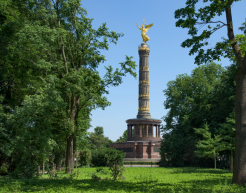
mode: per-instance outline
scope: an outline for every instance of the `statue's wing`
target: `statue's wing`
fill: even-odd
[[[146,24],[145,29],[147,29],[147,31],[153,26],[153,22],[152,24],[147,25]]]

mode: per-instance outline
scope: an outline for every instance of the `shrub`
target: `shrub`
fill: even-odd
[[[124,179],[123,174],[124,169],[123,164],[124,163],[123,160],[125,156],[126,153],[124,153],[115,149],[111,148],[108,152],[106,152],[105,156],[107,161],[107,165],[111,171],[111,175],[113,180],[116,180],[118,178]]]
[[[47,166],[48,176],[49,174],[49,179],[52,179],[57,178],[57,172],[55,167],[54,164],[51,166]]]
[[[19,177],[23,179],[29,179],[35,176],[37,166],[37,162],[32,160],[32,161],[29,159],[25,159],[27,160],[21,160],[20,163],[11,174],[12,177],[15,178],[19,178]]]
[[[93,151],[92,152],[92,161],[91,159],[92,164],[96,167],[105,167],[112,163],[116,163],[120,165],[123,165],[123,158],[124,158],[126,153],[124,153],[120,151],[113,148],[104,148],[106,149],[101,149]]]
[[[105,156],[107,161],[107,166],[109,166],[113,164],[121,165],[122,166],[124,162],[123,160],[126,154],[126,153],[123,152],[115,149],[114,148],[110,148],[105,152]]]
[[[100,149],[98,150],[93,150],[92,153],[92,158],[91,163],[94,165],[92,166],[98,167],[102,167],[100,166],[104,167],[107,166],[107,161],[105,157],[106,149]]]
[[[114,164],[110,164],[109,168],[111,171],[111,175],[113,180],[116,180],[117,178],[124,179],[126,178],[123,176],[124,167],[123,165],[120,165],[116,163]]]
[[[102,167],[98,167],[100,168],[96,168],[96,172],[100,172],[104,170],[104,168]]]
[[[96,171],[97,173],[108,174],[108,172],[105,168],[101,167],[96,168]]]
[[[9,167],[7,163],[2,163],[2,165],[0,167],[0,173],[6,174],[8,171],[8,167]]]
[[[81,166],[85,166],[90,164],[92,158],[91,153],[91,151],[87,149],[84,150],[79,152],[80,162]]]
[[[94,173],[93,172],[92,179],[94,180],[101,181],[102,179],[103,178],[99,177]]]

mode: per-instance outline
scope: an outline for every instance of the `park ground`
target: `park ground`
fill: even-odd
[[[52,176],[48,174],[31,179],[12,179],[6,176],[4,177],[0,177],[0,192],[46,192],[44,193],[53,192],[97,192],[149,192],[153,193],[170,192],[200,192],[198,193],[207,192],[211,193],[214,192],[236,192],[234,193],[246,192],[246,188],[231,184],[233,174],[228,172],[228,170],[199,168],[172,168],[154,167],[150,168],[138,167],[126,167],[123,174],[124,178],[115,181],[111,180],[108,168],[104,167],[102,171],[96,172],[96,168],[77,168],[73,174],[64,174],[64,171],[60,171],[57,176]],[[102,177],[101,181],[91,179],[93,174]]]

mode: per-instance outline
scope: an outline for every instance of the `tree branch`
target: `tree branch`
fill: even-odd
[[[69,43],[71,33],[69,33],[68,42],[70,54],[71,58],[71,62],[74,69],[76,72],[76,68],[74,64],[73,56],[70,45],[70,41]]]
[[[242,54],[239,46],[234,36],[233,26],[232,23],[232,19],[231,8],[230,5],[227,9],[226,7],[226,13],[227,23],[227,27],[228,35],[227,33],[229,40],[233,41],[232,42],[231,45],[233,49],[233,51],[236,57],[237,61],[239,65],[238,67],[240,67],[242,63]]]
[[[62,47],[62,54],[64,63],[66,70],[67,75],[68,73],[67,63],[64,50],[64,43],[61,37]]]
[[[116,76],[112,81],[100,87],[96,92],[97,93],[101,90],[109,85],[114,81],[116,80]],[[91,98],[92,100],[92,97],[89,97],[81,106],[78,111],[79,112],[86,104]],[[119,71],[121,72],[123,69],[123,68]]]
[[[196,22],[196,24],[202,24],[215,23],[222,23],[224,25],[229,25],[221,21],[213,22],[214,21],[209,21],[207,22]]]

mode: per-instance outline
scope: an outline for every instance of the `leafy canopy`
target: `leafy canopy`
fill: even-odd
[[[228,57],[227,53],[223,52],[228,45],[229,42],[230,46],[233,42],[229,40],[221,42],[218,42],[214,48],[209,48],[206,50],[203,49],[204,46],[208,46],[208,42],[207,39],[210,38],[213,33],[225,26],[232,25],[219,21],[210,21],[216,16],[221,16],[225,9],[232,5],[235,2],[241,1],[239,0],[227,0],[223,1],[219,0],[203,0],[202,2],[206,3],[210,3],[210,4],[200,8],[196,12],[196,5],[199,0],[186,0],[186,7],[179,9],[175,11],[175,18],[179,20],[176,23],[176,27],[188,28],[188,34],[192,37],[182,42],[181,46],[185,48],[186,47],[192,47],[188,55],[193,55],[196,53],[198,53],[195,59],[195,64],[201,65],[199,64],[205,63],[209,61],[216,60],[220,61],[220,57]],[[195,25],[204,25],[206,24],[211,24],[211,25],[215,24],[217,25],[212,27],[208,25],[208,29],[203,30],[198,36],[198,29]],[[245,32],[246,26],[246,21],[239,29]]]

